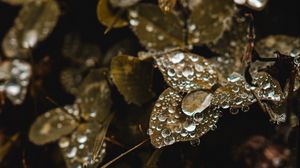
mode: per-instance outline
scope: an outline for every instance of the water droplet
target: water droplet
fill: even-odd
[[[239,113],[239,109],[235,108],[230,108],[229,110],[231,114],[235,115]]]
[[[21,86],[18,85],[13,83],[11,83],[7,85],[6,88],[6,93],[13,96],[18,96],[16,95],[20,94],[21,90]]]
[[[167,137],[171,135],[171,130],[169,129],[163,129],[161,133],[162,137],[166,138]]]
[[[190,67],[185,67],[183,70],[182,75],[185,77],[189,77],[194,75],[194,70]]]
[[[200,139],[193,139],[195,140],[191,140],[190,143],[191,145],[195,147],[200,145]]]
[[[64,148],[68,147],[70,143],[68,139],[68,138],[63,137],[63,139],[62,137],[59,141],[59,146],[60,148]]]
[[[70,151],[67,151],[66,156],[69,158],[74,158],[75,157],[77,152],[77,148],[75,147],[72,148],[68,150]]]
[[[184,129],[189,132],[191,132],[195,130],[196,128],[196,126],[194,122],[190,120],[186,120],[183,124]]]
[[[184,58],[185,57],[183,53],[176,53],[174,54],[173,54],[169,57],[171,58],[169,58],[172,63],[176,64],[182,61]]]
[[[85,143],[87,140],[87,136],[85,135],[79,135],[77,138],[77,142],[80,143]]]
[[[171,77],[175,76],[175,70],[173,69],[168,69],[167,74]]]
[[[31,31],[27,31],[24,35],[23,43],[22,44],[24,48],[33,48],[36,44],[38,40],[38,36],[37,31],[33,30],[29,30]]]
[[[139,21],[134,19],[130,19],[129,24],[130,22],[130,25],[134,26],[138,26],[139,25]]]
[[[242,106],[241,110],[244,112],[246,112],[250,110],[250,107],[248,106]]]
[[[175,143],[175,138],[173,136],[169,136],[165,138],[164,137],[164,142],[166,145],[170,145],[174,143]]]
[[[151,24],[147,24],[146,27],[146,31],[151,32],[154,30],[153,26]]]

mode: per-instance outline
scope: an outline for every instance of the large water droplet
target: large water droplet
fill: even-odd
[[[176,54],[172,54],[169,59],[170,59],[171,62],[175,64],[180,63],[184,58],[185,57],[183,53],[174,53]]]

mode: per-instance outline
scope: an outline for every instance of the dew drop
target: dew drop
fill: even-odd
[[[59,142],[59,146],[60,148],[64,148],[68,147],[70,143],[68,139],[64,137],[60,139]]]
[[[175,53],[177,54],[172,54],[169,59],[170,59],[171,62],[175,64],[180,63],[184,58],[185,57],[183,53]]]
[[[161,133],[162,137],[166,138],[167,137],[171,135],[171,130],[169,129],[163,129]]]
[[[85,143],[87,140],[87,136],[85,135],[79,135],[77,138],[77,142],[80,143]]]
[[[235,115],[239,113],[239,109],[234,108],[230,108],[229,110],[232,115]]]

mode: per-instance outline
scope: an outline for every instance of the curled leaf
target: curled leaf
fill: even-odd
[[[152,66],[149,62],[141,61],[138,58],[124,55],[114,57],[111,63],[111,76],[114,83],[120,92],[128,103],[132,103],[140,105],[150,100],[154,96],[151,89],[152,79]]]
[[[2,45],[4,53],[8,57],[27,57],[29,53],[31,48],[35,47],[37,43],[44,40],[52,31],[55,26],[57,21],[60,14],[60,10],[58,5],[56,1],[52,0],[47,0],[43,1],[33,1],[24,5],[15,21],[14,25],[6,35],[4,38]]]
[[[188,27],[189,35],[189,44],[207,44],[213,42],[215,42],[220,39],[225,31],[229,29],[231,24],[232,18],[235,12],[235,8],[234,3],[230,0],[221,0],[223,1],[215,0],[203,0],[197,4],[194,8],[190,16],[188,21],[189,25]]]
[[[187,92],[200,89],[209,89],[218,82],[217,73],[214,68],[212,63],[204,58],[198,55],[190,53],[180,52],[172,52],[161,56],[155,57],[158,67],[162,73],[166,82],[168,83],[168,85],[175,89],[183,92]]]
[[[127,26],[128,22],[123,18],[122,18],[120,14],[121,11],[116,11],[116,9],[113,9],[110,5],[108,1],[109,0],[99,0],[99,2],[97,6],[97,14],[98,20],[104,25],[108,27],[117,28],[118,28],[122,27]]]
[[[174,144],[176,142],[185,141],[189,141],[197,139],[206,133],[210,130],[215,128],[215,125],[219,117],[219,112],[211,107],[204,111],[200,113],[196,113],[191,116],[185,115],[181,110],[181,103],[183,96],[178,92],[171,88],[168,88],[161,94],[154,106],[150,119],[148,132],[150,136],[151,142],[156,148],[160,148],[165,146]]]
[[[261,72],[253,74],[253,84],[257,85],[258,86],[255,90],[255,91],[260,99],[263,100],[267,100],[275,102],[279,102],[284,100],[284,95],[282,91],[281,87],[278,81],[271,77],[272,76],[265,72]]]
[[[10,101],[14,104],[21,104],[24,100],[27,92],[27,88],[29,84],[32,72],[31,66],[26,62],[17,59],[13,59],[15,60],[9,61],[0,62],[0,92],[5,93],[5,94]]]
[[[44,145],[44,144],[58,140],[62,136],[70,134],[74,129],[78,127],[79,107],[75,105],[73,106],[66,106],[63,108],[59,108],[53,109],[38,117],[34,123],[32,125],[30,129],[29,136],[30,141],[38,145]]]
[[[148,4],[140,4],[134,8],[129,11],[129,17],[130,21],[129,22],[131,27],[133,31],[137,36],[142,44],[148,49],[162,50],[166,48],[176,47],[180,46],[184,47],[184,37],[183,24],[178,18],[175,14],[171,13],[164,14],[156,5]]]

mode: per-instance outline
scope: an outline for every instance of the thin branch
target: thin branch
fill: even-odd
[[[112,160],[108,162],[102,166],[101,167],[101,168],[105,168],[109,166],[113,163],[115,162],[129,153],[138,148],[147,142],[149,139],[145,139],[145,140],[133,147],[120,155]]]

